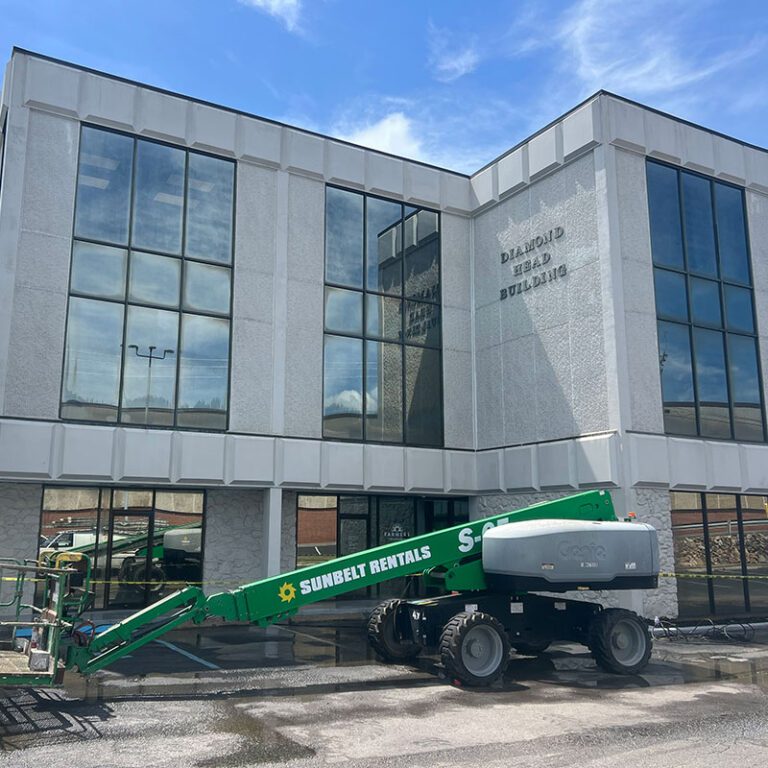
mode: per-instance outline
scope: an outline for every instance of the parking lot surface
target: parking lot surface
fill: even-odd
[[[714,765],[765,766],[768,757],[768,637],[755,636],[750,643],[657,640],[651,664],[641,676],[621,677],[599,672],[585,647],[568,644],[553,645],[543,656],[514,658],[504,679],[488,689],[459,688],[443,678],[437,658],[421,658],[414,667],[381,664],[372,657],[359,622],[329,626],[299,625],[262,628],[233,626],[178,631],[87,680],[69,673],[61,690],[0,691],[0,765],[99,768],[154,766],[348,765],[353,766],[511,766]]]

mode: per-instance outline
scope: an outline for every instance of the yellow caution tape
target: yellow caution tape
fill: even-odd
[[[759,580],[768,580],[768,575],[740,575],[710,574],[683,573],[665,572],[660,572],[658,576],[665,578],[677,578],[708,579]]]
[[[146,586],[154,586],[161,585],[178,588],[186,586],[242,586],[242,580],[230,580],[222,581],[218,580],[202,581],[124,581],[117,579],[112,581],[102,580],[91,580],[91,585]],[[767,580],[768,575],[745,575],[703,574],[690,573],[660,572],[659,577],[664,578],[695,579]],[[24,579],[25,583],[42,583],[45,579]],[[0,581],[6,581],[17,582],[15,577],[0,577]]]

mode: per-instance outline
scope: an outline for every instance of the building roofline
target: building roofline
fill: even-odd
[[[470,174],[388,152],[368,147],[336,137],[276,120],[235,108],[226,106],[185,94],[138,81],[33,51],[17,46],[12,46],[11,58],[17,53],[106,78],[237,115],[259,120],[270,124],[366,151],[464,178],[471,179],[491,167],[529,142],[601,96],[605,96],[628,104],[676,122],[761,152],[768,152],[767,148],[745,141],[604,89],[598,90],[533,133],[524,138],[477,170]]]
[[[20,54],[36,58],[45,61],[141,88],[241,116],[250,118],[341,144],[406,162],[469,179],[471,175],[444,167],[358,144],[333,136],[286,123],[232,107],[230,107],[192,96],[138,81],[33,51],[13,45],[11,55]]]
[[[620,101],[665,118],[738,144],[742,146],[764,152],[768,152],[767,148],[745,141],[686,119],[628,98],[604,89],[600,89],[573,107],[552,120],[546,125],[528,136],[483,166],[471,175],[472,177],[488,169],[538,136],[551,128],[599,97],[604,96]]]

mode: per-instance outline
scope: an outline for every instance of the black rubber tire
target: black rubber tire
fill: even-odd
[[[386,662],[403,662],[414,658],[421,652],[421,646],[417,643],[401,640],[396,631],[396,619],[398,610],[403,601],[399,599],[389,599],[379,604],[370,615],[367,626],[367,636],[370,645],[379,657]]]
[[[510,645],[507,633],[499,621],[491,615],[483,612],[462,612],[455,615],[446,625],[441,636],[439,648],[442,662],[449,679],[459,681],[466,686],[487,686],[503,675],[509,661]],[[467,668],[471,646],[478,634],[484,643],[488,641],[493,645],[492,656],[488,661],[488,669]]]
[[[598,666],[609,673],[629,675],[637,674],[647,666],[652,650],[652,639],[646,622],[635,613],[625,609],[609,608],[596,613],[590,623],[588,633],[588,646]],[[627,643],[635,644],[634,650]]]
[[[512,646],[516,653],[524,655],[536,656],[546,651],[552,643],[549,639],[536,642],[520,643],[516,643]]]

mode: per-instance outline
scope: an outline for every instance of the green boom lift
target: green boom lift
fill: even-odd
[[[0,604],[11,616],[0,624],[0,686],[51,686],[60,684],[65,668],[87,675],[104,668],[185,623],[200,624],[210,617],[267,626],[293,615],[303,606],[398,577],[421,575],[428,585],[442,587],[443,596],[419,600],[387,600],[374,609],[368,624],[369,641],[379,656],[388,661],[408,661],[425,649],[438,649],[449,678],[471,685],[487,685],[504,672],[512,648],[521,653],[538,653],[556,639],[586,643],[601,667],[616,673],[636,673],[646,665],[652,645],[646,622],[634,613],[580,600],[534,594],[529,590],[560,592],[567,590],[649,588],[657,586],[658,558],[655,531],[642,523],[618,522],[608,492],[591,491],[387,544],[207,596],[199,586],[186,586],[97,634],[92,623],[79,618],[89,603],[90,558],[81,552],[50,553],[43,562],[0,560],[0,577],[12,585],[10,600]],[[42,583],[40,606],[25,602],[25,582],[32,578]]]

